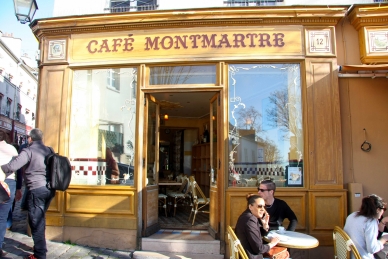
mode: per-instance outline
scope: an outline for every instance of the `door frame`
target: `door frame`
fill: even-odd
[[[158,185],[159,157],[159,127],[160,129],[159,120],[159,114],[160,108],[154,97],[148,93],[144,93],[144,115],[143,136],[145,136],[143,139],[143,167],[141,172],[143,176],[142,187],[142,204],[145,204],[142,207],[142,236],[149,236],[155,233],[160,229],[160,225],[158,223]],[[155,123],[153,128],[149,127],[149,111],[152,103],[155,104]],[[153,170],[153,184],[148,185],[148,170]],[[154,150],[149,151],[148,148],[153,144],[149,142],[149,137],[153,137],[155,142],[153,146]],[[153,152],[154,155],[153,160],[153,165],[152,169],[148,166],[151,164],[147,161],[151,158]],[[154,130],[150,132],[149,130]]]
[[[143,95],[144,103],[147,103],[146,99],[147,93],[151,95],[156,92],[161,93],[167,92],[168,93],[177,93],[204,92],[204,89],[187,89],[187,92],[185,89],[170,88],[166,89],[158,89],[157,91],[142,89],[140,94]],[[144,138],[142,142],[143,144],[143,156],[145,159],[147,152],[147,134],[144,130],[148,128],[148,122],[147,105],[145,105],[143,114],[144,113],[143,117],[144,125],[140,128],[143,128],[143,134]],[[219,239],[219,228],[221,219],[220,214],[220,204],[223,204],[223,202],[219,200],[220,195],[218,193],[216,198],[218,200],[217,204],[218,208],[216,209],[217,213],[218,227],[213,231],[208,232],[215,232],[214,237]],[[145,196],[144,190],[147,189],[146,180],[146,166],[147,162],[143,162],[142,178],[143,178],[141,190],[139,193],[142,192]],[[219,139],[222,135],[222,111],[220,110],[219,115],[217,119],[217,135]],[[223,90],[218,87],[216,88],[210,88],[205,90],[209,91],[214,92],[215,96],[218,96],[219,102],[222,102],[222,97]],[[225,191],[220,177],[220,182],[217,177],[217,187],[216,185],[217,191]],[[212,147],[217,149],[217,154],[222,154],[221,149],[224,146],[218,141],[216,146]],[[145,211],[143,205],[141,209],[143,215],[142,216],[142,221],[143,231],[141,236],[144,236],[144,226],[146,225],[144,221]],[[218,172],[216,176],[219,177],[221,175],[218,164],[216,167]],[[142,204],[149,202],[146,197],[143,197]],[[160,126],[159,124],[157,130],[159,136],[160,133]],[[211,104],[209,99],[209,109],[211,108]],[[155,100],[156,102],[159,100]]]
[[[138,125],[137,131],[138,143],[143,143],[136,148],[138,152],[135,159],[138,163],[139,173],[138,179],[136,185],[138,188],[138,216],[137,247],[141,250],[141,244],[143,224],[143,217],[142,213],[143,203],[143,199],[142,195],[145,181],[143,161],[145,151],[143,132],[139,131],[146,126],[147,122],[144,116],[145,110],[143,105],[145,94],[162,93],[167,93],[214,92],[219,94],[220,102],[217,135],[218,135],[217,148],[217,152],[219,155],[219,165],[217,177],[218,216],[219,228],[215,238],[221,240],[221,250],[223,250],[225,245],[225,222],[226,218],[225,211],[225,198],[227,186],[225,182],[225,163],[227,155],[224,151],[228,144],[226,138],[228,131],[227,127],[228,123],[226,120],[228,112],[226,111],[228,98],[227,95],[228,65],[224,62],[220,62],[216,64],[217,66],[217,83],[211,86],[183,85],[174,85],[150,86],[148,83],[149,68],[144,65],[140,65],[138,76],[140,80],[138,80],[137,95],[139,102],[137,106],[139,111],[137,119]],[[160,124],[158,130],[160,130]]]

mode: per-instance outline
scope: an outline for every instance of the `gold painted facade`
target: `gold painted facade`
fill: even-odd
[[[321,246],[332,246],[332,231],[335,225],[343,226],[347,215],[347,196],[344,181],[342,145],[340,92],[337,74],[338,57],[343,49],[338,50],[337,28],[340,20],[345,18],[348,7],[339,6],[326,8],[313,6],[301,8],[297,7],[256,8],[224,8],[183,11],[163,11],[128,13],[47,19],[35,21],[31,26],[41,45],[40,79],[37,126],[45,132],[45,143],[67,156],[69,147],[69,124],[72,69],[127,65],[138,66],[138,104],[143,102],[141,90],[148,93],[169,89],[168,86],[150,88],[147,70],[149,65],[195,64],[204,63],[217,64],[217,83],[203,88],[204,91],[220,91],[223,106],[219,128],[222,141],[217,148],[221,154],[221,170],[227,176],[227,165],[226,142],[228,120],[227,71],[227,62],[274,62],[289,61],[301,64],[302,78],[302,96],[304,139],[304,167],[305,174],[304,187],[277,189],[276,196],[287,201],[294,210],[299,220],[297,230],[318,237]],[[132,238],[119,246],[127,249],[128,243],[138,248],[142,232],[142,214],[150,215],[149,223],[156,221],[149,212],[157,210],[156,204],[144,204],[144,197],[156,195],[155,189],[140,195],[145,185],[142,162],[144,150],[139,143],[136,151],[135,166],[138,173],[133,187],[81,186],[71,186],[65,193],[59,192],[47,215],[49,238],[63,241],[77,226],[86,233],[101,228],[113,234],[118,228]],[[232,35],[240,33],[244,35],[252,31],[266,33],[272,37],[274,32],[283,32],[285,45],[281,48],[253,47],[237,48],[209,48],[212,43],[204,48],[182,48],[184,35]],[[214,235],[225,241],[227,225],[234,226],[240,213],[245,209],[245,195],[250,192],[256,192],[256,188],[227,188],[224,176],[220,176],[217,188],[210,188],[211,197],[218,200],[212,207],[216,216],[211,223],[220,227]],[[156,51],[154,41],[152,51],[147,50],[147,37],[164,39],[168,50],[160,48]],[[355,8],[349,16],[354,26],[362,32],[363,19],[355,16],[360,10]],[[145,122],[143,107],[138,105],[136,121],[140,129]],[[312,42],[320,42],[330,35],[326,43],[330,48],[311,48]],[[50,42],[62,44],[64,55],[56,54]],[[190,91],[196,87],[189,85],[174,91]],[[140,144],[145,140],[139,130],[136,133]],[[124,46],[132,51],[122,51],[125,41],[132,44]],[[368,22],[367,26],[375,26],[375,22]],[[361,54],[363,44],[360,39]],[[328,211],[336,211],[328,216]],[[370,61],[379,61],[374,57]]]

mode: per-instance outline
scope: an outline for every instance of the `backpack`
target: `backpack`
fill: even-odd
[[[70,183],[71,179],[71,165],[69,160],[67,157],[59,155],[50,147],[51,153],[46,156],[47,179],[47,187],[54,190],[65,191],[68,187]]]

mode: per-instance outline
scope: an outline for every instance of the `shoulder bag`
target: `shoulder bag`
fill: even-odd
[[[270,251],[264,254],[264,257],[267,257],[273,259],[287,259],[289,258],[289,254],[287,250],[288,249],[284,247],[280,247],[276,246],[272,248],[271,247]]]

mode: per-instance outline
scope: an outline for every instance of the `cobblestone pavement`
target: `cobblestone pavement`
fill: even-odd
[[[4,258],[22,258],[32,253],[33,241],[31,237],[27,235],[27,211],[22,211],[20,208],[20,201],[15,204],[13,216],[13,224],[11,230],[7,230],[3,246],[3,250],[8,253]],[[47,249],[48,247],[47,259],[55,259],[53,258],[63,259],[94,258],[92,259],[113,258],[132,258],[130,255],[130,251],[119,251],[102,248],[88,247],[51,241],[47,240]]]
[[[132,253],[131,251],[123,251],[94,247],[81,246],[74,244],[68,244],[57,242],[47,240],[47,249],[48,247],[47,259],[56,259],[54,258],[63,259],[92,259],[115,258],[123,258],[146,259],[158,258],[180,259],[199,258],[203,259],[212,258],[205,255],[200,256],[198,255],[191,255],[187,254],[183,255],[179,255],[166,253],[161,253],[142,251],[135,251],[131,257]],[[20,209],[20,201],[16,203],[13,216],[13,224],[11,230],[7,230],[2,250],[8,253],[4,258],[23,258],[32,253],[33,241],[31,237],[27,235],[27,212]]]

